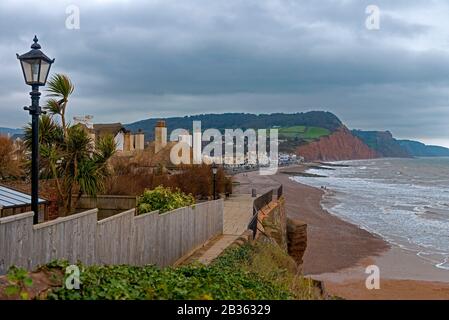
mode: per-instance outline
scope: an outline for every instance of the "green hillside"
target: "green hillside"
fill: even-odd
[[[298,140],[312,140],[321,138],[321,137],[330,135],[331,131],[325,128],[317,127],[295,126],[290,127],[279,128],[279,136],[281,139]]]

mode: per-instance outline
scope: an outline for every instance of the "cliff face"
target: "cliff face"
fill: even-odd
[[[378,158],[379,156],[377,152],[370,148],[358,138],[353,135],[346,127],[342,127],[329,136],[321,138],[320,140],[312,142],[306,145],[301,146],[297,148],[297,154],[303,157],[307,161],[314,161],[318,160],[325,161],[355,160],[360,159],[369,159]]]
[[[288,248],[288,254],[294,259],[298,266],[303,266],[303,257],[307,248],[307,224],[299,220],[293,219],[288,218],[287,223]]]
[[[371,148],[377,151],[378,154],[384,157],[393,157],[406,158],[411,156],[407,149],[402,146],[393,136],[390,131],[369,131],[353,130],[352,133],[353,134],[360,139]]]

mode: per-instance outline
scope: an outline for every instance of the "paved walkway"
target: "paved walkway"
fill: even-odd
[[[183,265],[194,261],[198,261],[204,264],[208,264],[217,257],[231,244],[246,231],[253,214],[253,203],[254,199],[249,195],[234,195],[224,202],[224,228],[223,235],[218,236],[210,241],[202,248],[193,253],[188,259],[183,262]]]

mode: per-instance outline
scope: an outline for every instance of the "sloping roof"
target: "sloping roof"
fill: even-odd
[[[157,153],[153,152],[155,151],[155,142],[153,141],[148,144],[148,148],[146,149],[146,153],[150,160],[150,166],[156,166],[161,165],[167,167],[167,168],[176,166],[171,162],[170,156],[172,148],[179,142],[168,141],[166,146]],[[192,162],[193,158],[193,152],[191,147],[190,149],[190,159]]]
[[[5,187],[0,185],[0,209],[7,208],[26,206],[31,205],[31,196],[27,194],[20,192],[10,188]],[[46,203],[47,201],[39,198],[39,203]]]
[[[96,135],[100,137],[106,136],[107,135],[111,135],[115,137],[120,131],[127,132],[126,128],[120,123],[113,123],[109,124],[95,124],[93,125],[93,129]]]

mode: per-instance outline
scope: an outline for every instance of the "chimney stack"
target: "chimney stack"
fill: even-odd
[[[144,137],[144,133],[140,128],[137,133],[135,135],[135,150],[144,150],[144,144],[145,146]]]
[[[166,147],[167,143],[167,131],[166,124],[164,120],[159,120],[156,125],[155,130],[155,153],[157,153],[161,150]]]

